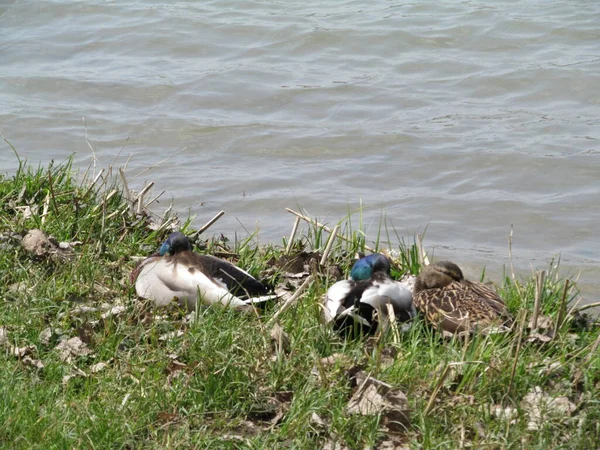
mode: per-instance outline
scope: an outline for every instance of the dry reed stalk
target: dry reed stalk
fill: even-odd
[[[290,234],[289,240],[285,250],[285,254],[289,254],[290,253],[293,246],[294,239],[300,222],[300,217],[296,217],[294,223],[292,230]]]
[[[146,186],[144,188],[139,194],[137,198],[137,206],[136,215],[141,215],[143,210],[143,199],[147,192],[153,187],[155,183],[152,181]]]
[[[166,191],[167,190],[163,190],[163,191],[150,200],[149,202],[144,205],[144,209],[147,209],[149,206],[150,205],[159,199]]]
[[[512,252],[512,246],[513,228],[513,224],[511,224],[510,232],[508,238],[508,245],[509,259],[511,272],[511,276],[514,282],[516,278],[514,270]]]
[[[325,230],[330,233],[333,232],[331,228],[314,220],[307,216],[301,213],[295,211],[289,208],[285,208],[287,212],[288,212],[305,221]],[[337,238],[338,237],[343,240],[349,242],[353,242],[352,239],[346,237],[338,234]],[[366,245],[365,244],[365,248],[371,252],[375,254],[376,250]]]
[[[556,337],[559,331],[563,324],[564,320],[566,316],[566,302],[568,291],[570,286],[568,278],[565,283],[561,300],[559,307],[559,310],[555,326],[555,333],[554,337]]]
[[[109,220],[116,216],[120,214],[122,215],[124,213],[129,209],[130,205],[130,204],[127,200],[124,206],[126,207],[120,207],[112,213],[107,216],[106,218]]]
[[[512,247],[513,228],[513,224],[511,224],[511,229],[508,238],[508,249],[511,275],[514,284],[521,299],[523,298],[521,290],[520,290],[518,282],[516,280],[516,276],[514,270],[513,262]]]
[[[46,218],[48,214],[50,199],[50,195],[51,194],[47,193],[44,203],[43,210],[41,218],[41,222],[42,226],[45,224]]]
[[[129,205],[129,209],[132,216],[135,212],[134,208],[134,204],[128,185],[125,174],[122,168],[119,168],[119,173],[123,186],[125,197]]]
[[[101,208],[103,208],[108,201],[116,194],[119,192],[117,191],[119,190],[115,189],[113,190],[105,196],[105,197],[92,211],[92,213],[94,213]]]
[[[281,314],[285,311],[297,301],[308,287],[311,282],[313,281],[314,277],[313,275],[309,275],[304,282],[296,291],[291,298],[288,299],[281,307],[272,317],[267,323],[267,328],[276,322],[277,322]]]
[[[222,210],[218,213],[198,230],[190,236],[193,237],[198,236],[209,228],[226,213]]]
[[[572,309],[571,312],[571,313],[575,311],[578,312],[597,307],[600,307],[600,302],[593,302],[595,303],[590,303],[577,308]]]
[[[546,272],[543,270],[535,273],[535,297],[533,313],[531,330],[537,330],[537,325],[543,293],[543,290]]]
[[[388,318],[390,326],[392,330],[393,340],[394,343],[397,344],[400,342],[400,334],[397,321],[393,307],[390,303],[387,303],[386,306],[388,314]]]
[[[89,185],[87,190],[85,192],[82,197],[83,198],[87,197],[87,196],[100,178],[103,174],[104,173],[104,169],[102,168],[98,173],[93,180]]]
[[[328,258],[332,248],[339,229],[339,225],[336,225],[329,237],[327,244],[320,261],[320,265],[323,266],[326,262]]]

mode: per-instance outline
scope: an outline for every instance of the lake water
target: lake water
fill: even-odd
[[[138,191],[148,181],[156,182],[155,193],[167,190],[156,210],[166,207],[172,197],[184,217],[189,209],[200,226],[222,208],[228,213],[210,230],[231,235],[260,227],[260,242],[279,242],[290,230],[294,219],[283,208],[302,206],[312,215],[333,224],[362,203],[367,232],[374,237],[382,214],[407,238],[427,227],[425,243],[435,256],[453,259],[475,277],[484,265],[495,282],[508,261],[507,235],[514,224],[513,251],[517,272],[528,275],[532,268],[545,268],[552,255],[561,254],[563,273],[579,273],[586,302],[600,299],[600,1],[517,1],[291,1],[115,2],[55,0],[42,2],[18,1],[0,3],[0,131],[31,163],[60,161],[75,153],[77,163],[85,168],[92,162],[85,131],[101,165],[123,166],[131,155],[127,175]],[[0,173],[14,173],[17,160],[3,140],[0,144]]]

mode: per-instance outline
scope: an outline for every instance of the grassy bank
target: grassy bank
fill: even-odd
[[[284,256],[283,245],[256,246],[252,238],[231,241],[199,235],[194,240],[196,250],[229,258],[255,275],[292,292],[303,280],[286,276],[291,272],[310,270],[315,277],[302,298],[279,318],[287,339],[272,341],[270,320],[279,306],[275,305],[261,317],[214,307],[190,316],[176,307],[157,310],[136,299],[128,277],[137,257],[153,253],[176,223],[172,217],[155,218],[137,213],[129,194],[110,176],[91,174],[77,182],[69,162],[59,166],[31,169],[22,164],[16,175],[0,178],[0,446],[4,448],[398,448],[597,448],[600,440],[600,360],[597,349],[599,328],[589,319],[563,305],[577,300],[576,284],[558,276],[556,267],[550,267],[540,289],[540,314],[536,331],[528,327],[534,306],[537,280],[504,277],[497,288],[517,320],[512,333],[444,341],[419,320],[405,335],[391,330],[372,339],[343,340],[319,323],[319,302],[327,287],[350,270],[355,252],[367,245],[390,248],[396,256],[395,277],[420,270],[417,248],[384,229],[370,240],[345,221],[341,232],[350,240],[336,239],[328,262],[321,267],[314,252],[322,252],[329,234],[313,225],[297,236],[291,251],[302,260]],[[367,379],[385,382],[372,384],[388,405],[370,410],[359,403]],[[23,238],[31,229],[40,229],[51,239],[36,246]],[[189,222],[182,224],[183,231],[192,234]]]

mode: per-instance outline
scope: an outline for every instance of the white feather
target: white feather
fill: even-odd
[[[373,286],[364,291],[361,302],[366,303],[375,308],[382,308],[389,300],[396,309],[406,310],[412,307],[412,293],[399,282],[392,280],[388,280],[381,282],[373,282]],[[382,302],[382,297],[387,299]]]
[[[354,283],[350,280],[342,280],[334,284],[327,290],[324,305],[324,315],[325,323],[329,323],[341,313],[344,311],[343,304],[346,297],[352,288]]]

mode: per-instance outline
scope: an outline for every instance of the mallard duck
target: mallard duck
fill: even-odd
[[[482,283],[465,280],[461,269],[454,263],[447,261],[441,261],[425,267],[418,276],[414,288],[414,303],[417,309],[424,314],[426,319],[441,331],[453,334],[458,333],[468,333],[475,330],[486,331],[508,324],[511,318],[507,308],[501,297],[489,287]]]
[[[393,280],[390,275],[390,262],[384,255],[376,253],[359,259],[354,265],[351,271],[350,279],[337,282],[327,290],[324,303],[324,319],[327,324],[333,322],[336,330],[352,330],[356,326],[362,333],[373,333],[377,328],[379,321],[385,322],[388,318],[387,303],[391,304],[398,322],[405,322],[415,316],[416,312],[412,304],[412,293],[403,283]]]
[[[182,306],[194,311],[198,299],[206,305],[217,303],[238,308],[246,308],[252,303],[259,303],[274,298],[274,295],[268,295],[268,288],[245,271],[228,262],[212,256],[198,254],[193,251],[189,240],[181,231],[170,234],[157,252],[139,263],[131,277],[139,296],[153,300],[157,306],[164,306],[176,298]]]

